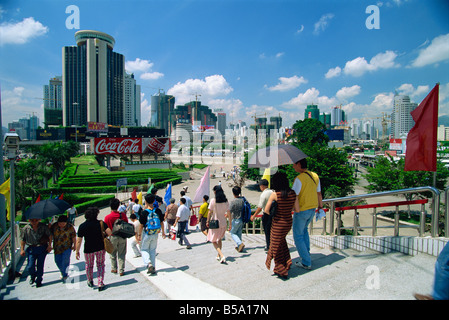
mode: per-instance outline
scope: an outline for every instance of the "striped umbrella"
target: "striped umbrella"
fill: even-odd
[[[271,146],[261,149],[257,150],[251,157],[248,161],[248,168],[264,168],[277,167],[281,165],[297,163],[298,161],[308,157],[303,151],[296,147],[292,145],[288,144],[279,145]]]

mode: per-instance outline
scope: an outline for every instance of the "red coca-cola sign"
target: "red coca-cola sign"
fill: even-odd
[[[95,146],[94,147],[94,153],[97,154],[138,154],[142,153],[142,138],[95,138],[94,141]]]

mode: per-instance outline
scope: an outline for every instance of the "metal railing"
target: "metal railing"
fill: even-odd
[[[335,218],[340,219],[336,213],[337,210],[336,203],[359,200],[370,198],[375,198],[396,195],[402,195],[414,193],[428,192],[432,192],[432,202],[430,206],[431,210],[431,236],[434,237],[438,236],[439,220],[438,222],[440,203],[440,193],[436,188],[427,186],[428,187],[421,187],[381,192],[350,196],[323,200],[323,204],[330,204],[329,213],[331,234],[334,233]],[[396,237],[399,233],[399,227],[408,227],[399,225],[399,218],[398,205],[396,208],[394,223],[394,234]],[[424,233],[424,226],[425,220],[423,217],[425,214],[423,207],[421,211],[420,233]],[[373,218],[373,229],[375,233],[377,226],[377,214],[374,209]],[[341,227],[340,223],[337,224],[337,235],[340,233]],[[445,220],[445,226],[447,230],[448,216],[446,213]],[[447,199],[446,197],[446,211],[447,209]],[[338,222],[342,220],[337,220]]]
[[[438,220],[440,204],[440,192],[436,189],[432,187],[420,187],[413,188],[350,196],[323,200],[323,204],[328,204],[329,208],[326,212],[326,216],[323,220],[321,227],[314,227],[313,221],[310,225],[310,234],[313,234],[313,230],[320,229],[322,234],[335,234],[340,235],[342,229],[353,229],[356,236],[358,229],[372,229],[372,235],[375,236],[378,228],[394,228],[394,236],[399,236],[399,228],[416,228],[420,236],[424,235],[425,229],[425,220],[426,214],[425,205],[429,201],[424,199],[411,201],[394,202],[362,206],[342,207],[337,207],[336,204],[340,202],[344,202],[367,199],[368,198],[377,198],[394,195],[403,195],[413,193],[432,192],[432,200],[430,205],[431,217],[431,236],[434,237],[438,236],[438,232],[439,224]],[[417,227],[399,223],[399,206],[409,205],[412,204],[421,204],[420,217],[420,223]],[[377,207],[387,207],[389,206],[396,207],[394,217],[393,226],[377,226]],[[372,219],[372,226],[357,226],[357,209],[362,209],[373,208]],[[263,229],[260,217],[263,215],[258,215],[254,222],[248,223],[245,227],[246,234],[256,234],[263,233]],[[354,209],[354,225],[350,227],[343,227],[341,223],[341,212],[350,209]],[[446,237],[448,236],[449,216],[449,187],[446,191],[445,202],[446,211],[445,209],[444,228]],[[337,228],[335,228],[335,223],[337,219]],[[329,232],[327,229],[329,225]]]
[[[0,241],[0,288],[7,279],[4,277],[8,275],[11,264],[12,250],[18,253],[19,245],[19,236],[18,238],[19,231],[19,227],[16,223],[15,233],[16,235],[15,239],[15,243],[13,246],[11,239],[11,228],[9,228],[1,238]],[[18,259],[18,254],[15,254],[16,262]]]

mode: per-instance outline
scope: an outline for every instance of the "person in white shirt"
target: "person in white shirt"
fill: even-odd
[[[140,218],[139,215],[139,211],[144,209],[143,208],[138,202],[140,201],[137,199],[135,199],[135,203],[132,208],[132,213],[133,213],[137,216],[138,220]]]
[[[190,217],[190,211],[193,211],[192,205],[193,205],[191,198],[186,195],[184,190],[180,192],[181,198],[184,198],[186,201],[186,206],[189,210],[189,219]],[[185,233],[188,234],[190,233],[188,229],[188,222],[185,227]],[[181,205],[181,204],[182,203],[178,204]]]
[[[186,205],[186,199],[181,197],[180,201],[180,205],[177,212],[175,222],[173,226],[175,227],[179,222],[178,231],[178,237],[180,238],[179,243],[182,246],[184,241],[187,246],[187,249],[191,249],[191,246],[185,234],[186,225],[188,222],[190,215],[190,211],[188,207]]]
[[[265,179],[261,179],[258,184],[262,193],[260,197],[259,203],[255,212],[251,217],[252,222],[256,216],[261,212],[263,212],[262,223],[264,230],[266,241],[266,251],[268,251],[270,243],[271,226],[272,222],[272,216],[264,212],[265,207],[269,198],[273,191],[269,187],[269,182]]]
[[[140,226],[140,223],[135,214],[131,214],[130,217],[131,222],[133,223],[136,234],[136,236],[134,236],[131,242],[131,246],[134,253],[134,258],[141,257],[141,254],[139,246],[140,246],[140,242],[137,238],[137,234]]]

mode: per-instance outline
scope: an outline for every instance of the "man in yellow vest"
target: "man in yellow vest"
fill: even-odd
[[[308,230],[308,226],[315,215],[316,209],[322,208],[322,199],[320,181],[317,174],[308,170],[307,167],[307,159],[303,159],[293,164],[293,168],[300,174],[295,179],[292,188],[294,190],[298,197],[299,208],[295,207],[293,219],[293,236],[295,244],[302,261],[295,264],[298,266],[310,270],[311,268],[310,245]]]

